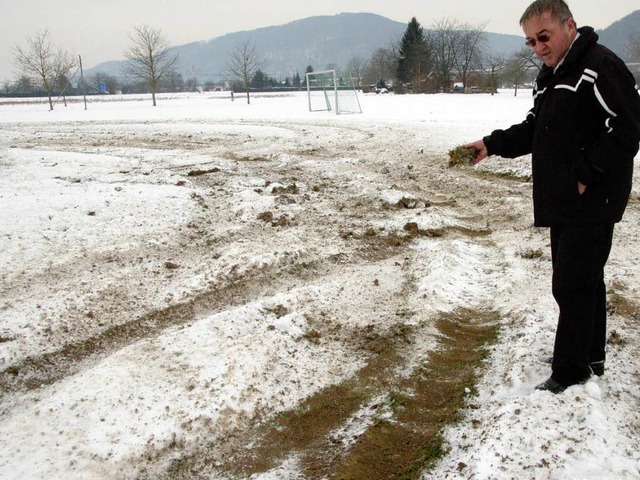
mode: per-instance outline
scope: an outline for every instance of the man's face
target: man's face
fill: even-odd
[[[576,35],[577,31],[575,21],[571,18],[563,21],[555,18],[549,13],[545,13],[539,16],[533,17],[525,22],[522,27],[527,40],[533,44],[532,47],[537,57],[550,67],[555,68],[564,57],[571,45]]]

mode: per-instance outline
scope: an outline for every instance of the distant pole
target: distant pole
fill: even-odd
[[[338,101],[339,103],[338,92],[338,84],[335,70],[333,70],[334,93],[336,115],[338,115],[340,111]]]
[[[82,59],[80,55],[79,54],[79,59],[81,78],[82,89],[83,93],[85,110],[87,110],[87,105],[86,92],[84,78],[83,72]]]
[[[310,111],[312,111],[311,97],[310,90],[309,76],[309,72],[307,72],[306,75],[306,84],[308,96],[309,110]]]

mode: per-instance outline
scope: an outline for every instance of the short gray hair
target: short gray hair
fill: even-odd
[[[574,17],[565,1],[561,0],[536,0],[530,4],[523,14],[520,20],[520,24],[521,26],[531,18],[543,15],[545,13],[551,13],[553,18],[561,22]]]

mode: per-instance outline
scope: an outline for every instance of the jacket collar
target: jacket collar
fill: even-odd
[[[586,26],[578,29],[578,35],[572,44],[565,56],[556,68],[550,67],[543,65],[536,81],[540,84],[547,83],[554,74],[558,74],[571,68],[583,55],[589,49],[597,43],[598,36],[592,27]]]
[[[554,68],[554,75],[564,62],[567,56],[571,50],[573,46],[580,36],[581,35],[579,31],[577,31],[575,36],[574,39],[565,55]]]

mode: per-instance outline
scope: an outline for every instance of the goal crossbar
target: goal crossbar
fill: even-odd
[[[309,107],[309,111],[329,111],[334,110],[336,114],[351,113],[362,113],[356,90],[352,85],[347,86],[343,84],[342,79],[338,80],[335,70],[321,70],[323,71],[306,72],[306,82]]]

